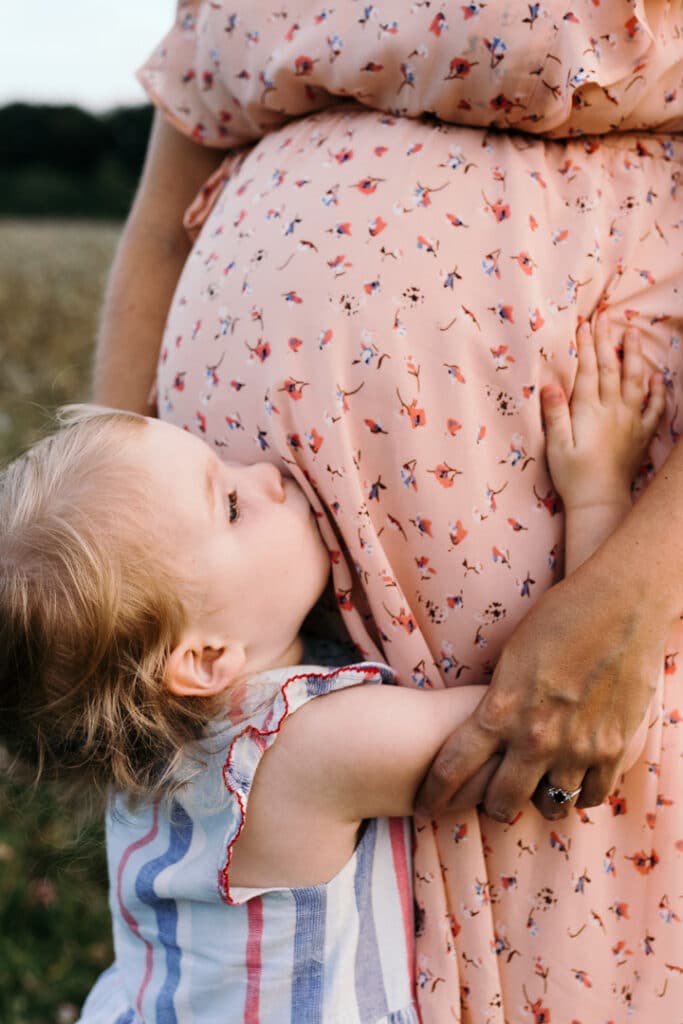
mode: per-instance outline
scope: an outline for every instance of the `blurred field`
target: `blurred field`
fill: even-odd
[[[45,793],[33,796],[0,781],[0,1024],[71,1024],[94,978],[111,961],[110,934],[102,837],[99,826],[77,834],[72,817]],[[0,464],[16,453],[45,429],[46,412],[59,404],[87,397],[92,349],[103,286],[119,232],[117,225],[95,223],[0,221]]]
[[[91,354],[104,282],[119,232],[118,226],[106,223],[0,220],[0,458],[4,459],[33,438],[45,422],[39,407],[50,407],[86,397],[88,388]]]

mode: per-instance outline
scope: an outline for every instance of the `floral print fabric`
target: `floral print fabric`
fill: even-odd
[[[255,139],[291,118],[327,108],[341,97],[352,97],[367,107],[414,118],[427,111],[448,122],[562,136],[618,130],[680,130],[683,125],[683,20],[681,0],[571,0],[533,3],[505,2],[436,4],[428,2],[366,3],[350,0],[330,7],[307,0],[290,0],[276,9],[260,3],[188,1],[180,4],[177,23],[142,70],[141,82],[180,130],[208,145],[229,147]]]
[[[636,486],[639,492],[659,468],[680,430],[683,245],[683,142],[669,136],[625,134],[557,143],[375,112],[348,101],[274,130],[253,148],[230,155],[188,213],[188,223],[199,233],[170,310],[158,371],[160,415],[203,436],[225,459],[276,461],[296,477],[317,510],[331,557],[338,607],[364,656],[385,658],[408,686],[458,685],[488,679],[506,640],[535,599],[562,574],[563,512],[546,471],[538,389],[556,379],[570,392],[576,368],[574,337],[578,320],[606,304],[617,324],[639,326],[650,366],[667,377],[668,408]],[[678,637],[672,637],[644,751],[608,803],[551,825],[529,807],[508,827],[474,813],[417,825],[415,863],[418,995],[425,1022],[575,1024],[679,1019],[683,996],[680,881],[683,852],[681,704]],[[674,5],[575,4],[582,17],[647,13],[649,27],[664,24]],[[199,137],[229,145],[257,130],[256,122],[230,137],[208,111]],[[607,51],[627,65],[645,37]],[[198,25],[236,8],[211,4],[213,14],[193,9]],[[423,36],[451,39],[461,7],[448,9],[449,34]],[[188,97],[186,130],[196,123],[194,101]],[[173,79],[170,55],[157,88]],[[366,8],[354,3],[342,7],[361,18]],[[213,39],[220,54],[230,31]],[[465,20],[491,15],[492,4]],[[670,108],[659,102],[659,124]],[[353,52],[360,55],[362,25]]]

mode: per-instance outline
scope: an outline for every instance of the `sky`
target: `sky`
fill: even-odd
[[[96,111],[123,104],[144,102],[144,94],[134,77],[134,71],[145,59],[172,24],[176,0],[21,0],[14,3],[3,3],[0,43],[0,106],[15,101],[50,103],[74,103]]]

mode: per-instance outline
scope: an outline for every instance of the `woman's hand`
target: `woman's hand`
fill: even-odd
[[[487,815],[506,822],[531,798],[548,820],[563,816],[568,808],[553,802],[541,780],[546,776],[569,793],[580,787],[579,806],[593,806],[602,802],[613,788],[626,747],[645,715],[663,663],[668,617],[661,604],[648,603],[634,578],[629,579],[629,565],[612,562],[618,549],[612,539],[574,574],[547,591],[519,625],[503,650],[487,693],[471,717],[444,743],[418,796],[418,812],[433,815],[442,810],[470,807],[483,799]]]

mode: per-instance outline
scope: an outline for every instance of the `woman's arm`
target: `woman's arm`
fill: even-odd
[[[668,632],[683,612],[683,444],[675,448],[645,494],[614,533],[576,572],[548,590],[520,624],[504,649],[488,691],[473,715],[444,744],[417,799],[419,808],[430,813],[446,808],[462,808],[484,800],[486,811],[496,819],[508,821],[533,794],[545,773],[562,778],[585,772],[579,806],[593,806],[602,802],[610,791],[629,740],[645,712],[662,667]],[[557,807],[540,789],[535,802],[545,817],[557,817]]]
[[[198,145],[177,132],[156,113],[140,185],[120,242],[110,276],[103,309],[94,369],[93,400],[100,404],[148,413],[154,412],[154,403],[149,399],[167,313],[178,278],[191,247],[182,223],[184,212],[205,180],[220,162],[225,153]]]

